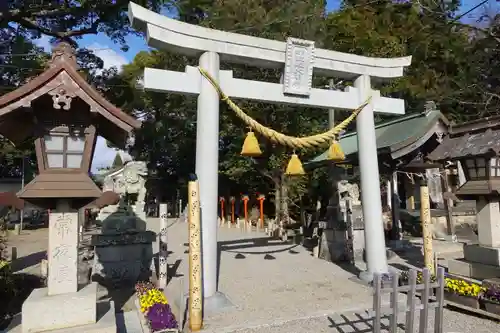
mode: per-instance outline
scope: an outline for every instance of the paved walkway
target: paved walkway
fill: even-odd
[[[220,259],[219,290],[227,296],[234,306],[219,313],[209,315],[204,322],[206,330],[217,332],[224,332],[230,327],[229,331],[249,327],[272,323],[277,321],[316,316],[353,309],[369,308],[371,304],[371,289],[349,280],[354,275],[333,264],[311,257],[310,253],[300,246],[283,243],[279,241],[266,241],[267,237],[262,233],[248,233],[238,229],[229,229],[219,228],[218,240],[222,247]],[[186,249],[187,229],[186,223],[177,223],[168,229],[169,251],[173,252],[168,259],[169,263],[178,266],[176,274],[186,276],[188,268]],[[180,277],[174,277],[168,287],[168,293],[177,297]]]
[[[219,313],[206,315],[203,332],[226,333],[232,332],[253,333],[270,333],[337,332],[341,333],[356,332],[372,332],[371,325],[364,310],[372,308],[372,298],[371,289],[357,282],[354,274],[345,270],[334,264],[314,258],[304,248],[275,241],[264,242],[265,235],[261,233],[247,233],[239,229],[231,229],[221,227],[218,234],[219,242],[222,246],[219,282],[219,290],[231,300],[234,306]],[[175,276],[166,290],[173,298],[178,297],[181,276],[187,276],[187,224],[178,222],[169,228],[169,250],[173,252],[167,261],[177,267]],[[498,331],[499,324],[494,321],[444,309],[444,333],[492,333]],[[453,257],[460,256],[461,244],[453,244],[435,241],[435,249],[445,257]],[[396,256],[390,263],[411,265],[414,261]],[[401,332],[404,332],[404,318],[400,316],[399,320]],[[407,301],[405,296],[401,295],[401,300]],[[382,322],[388,325],[388,319]],[[432,324],[429,330],[433,331]]]

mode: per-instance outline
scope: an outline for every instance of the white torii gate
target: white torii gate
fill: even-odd
[[[290,38],[285,42],[265,39],[200,27],[175,20],[148,10],[134,3],[129,3],[129,17],[133,27],[147,33],[147,41],[149,46],[188,56],[199,57],[199,66],[207,71],[220,85],[225,94],[234,99],[247,99],[272,103],[306,106],[329,109],[355,109],[365,102],[368,97],[372,96],[371,103],[362,110],[356,119],[361,177],[361,194],[365,226],[367,269],[361,277],[371,282],[374,273],[386,273],[388,269],[385,251],[374,118],[373,112],[404,114],[404,100],[381,97],[379,91],[371,90],[371,76],[380,80],[402,77],[404,67],[411,65],[411,57],[387,59],[383,58],[373,58],[314,48],[314,42]],[[199,179],[202,225],[202,240],[204,293],[205,299],[217,293],[217,227],[219,116],[219,97],[213,86],[204,78],[195,67],[187,66],[185,72],[179,72],[146,68],[144,74],[144,89],[162,92],[173,92],[189,95],[198,95],[197,113],[196,172]],[[283,83],[262,82],[233,78],[232,71],[219,70],[221,60],[233,63],[242,63],[264,68],[284,68]],[[311,88],[313,70],[316,75],[353,79],[354,86],[342,91]]]

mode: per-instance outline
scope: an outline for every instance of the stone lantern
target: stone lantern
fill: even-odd
[[[52,58],[44,72],[17,89],[0,97],[0,134],[18,146],[34,140],[38,169],[38,175],[17,194],[22,200],[50,210],[49,220],[48,271],[47,288],[35,289],[24,303],[22,309],[22,332],[42,332],[79,326],[83,332],[92,331],[97,321],[97,286],[94,282],[80,289],[78,282],[78,264],[79,230],[78,209],[101,197],[102,193],[89,176],[97,134],[123,148],[131,131],[140,127],[140,122],[111,104],[86,82],[79,72],[74,50],[68,43],[60,43],[53,49]],[[116,324],[112,307],[98,322],[100,332],[116,332]]]
[[[459,162],[464,172],[466,181],[454,193],[458,199],[476,200],[476,208],[479,245],[464,245],[464,258],[459,260],[452,260],[449,264],[449,273],[481,279],[496,277],[500,276],[500,153],[500,117],[496,116],[469,122],[451,127],[449,134],[437,148],[428,156],[429,160],[444,162]]]

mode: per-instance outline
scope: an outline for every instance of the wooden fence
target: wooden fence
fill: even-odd
[[[444,283],[445,285],[444,272],[444,268],[440,267],[437,271],[436,281],[432,282],[430,273],[428,269],[424,269],[422,273],[422,284],[417,284],[417,270],[409,270],[409,281],[408,285],[399,286],[399,274],[395,273],[389,275],[390,277],[389,282],[385,281],[381,275],[376,275],[374,280],[373,315],[373,333],[380,333],[382,328],[381,320],[383,316],[389,316],[389,333],[396,333],[398,330],[398,314],[405,313],[405,333],[413,333],[415,324],[415,313],[420,311],[418,333],[428,333],[429,323],[429,310],[434,309],[434,333],[443,333]],[[385,294],[390,294],[390,305],[387,307],[382,305],[382,296]],[[398,303],[399,294],[406,293],[406,304]],[[420,294],[420,303],[417,294],[418,291]],[[391,286],[385,286],[388,282]],[[431,296],[435,301],[431,302]]]

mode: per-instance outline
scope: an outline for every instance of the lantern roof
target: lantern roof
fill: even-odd
[[[494,116],[450,126],[448,134],[439,146],[426,157],[433,161],[457,160],[469,157],[490,156],[494,156],[500,154],[500,116]]]
[[[141,122],[123,111],[109,102],[84,79],[80,74],[74,50],[67,42],[61,42],[52,49],[52,57],[46,70],[41,74],[33,78],[19,88],[0,97],[0,134],[15,144],[19,145],[35,135],[35,129],[38,121],[36,115],[33,111],[36,107],[36,100],[48,95],[52,98],[54,109],[61,109],[73,112],[80,110],[82,105],[86,105],[85,110],[90,111],[92,119],[98,130],[98,134],[120,147],[124,146],[129,133],[134,129],[140,128]],[[79,107],[72,108],[71,103],[79,103]]]

